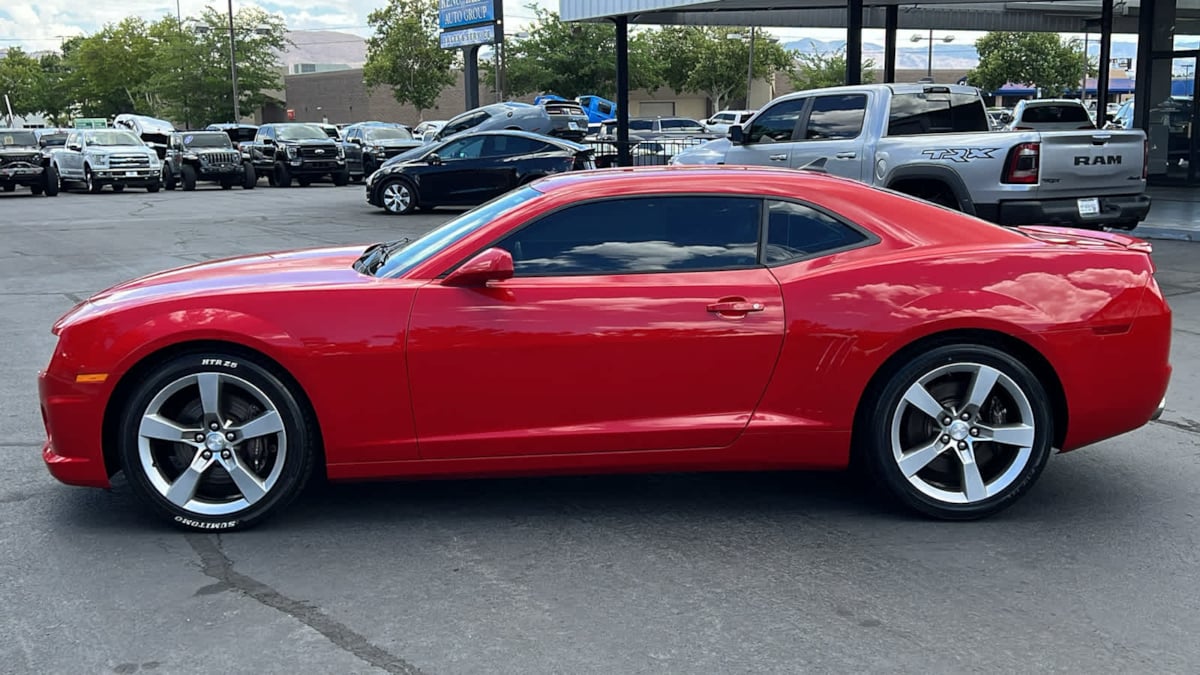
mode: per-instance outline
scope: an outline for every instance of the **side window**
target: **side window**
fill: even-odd
[[[681,272],[756,267],[761,200],[741,197],[670,196],[628,198],[584,203],[555,212],[508,236],[497,245],[513,255],[516,276],[599,275],[656,272]]]
[[[68,136],[66,144],[69,145],[73,145],[80,144],[80,139],[78,133],[72,133]]]
[[[867,100],[866,95],[854,94],[856,95],[821,96],[814,99],[807,124],[805,136],[806,140],[855,139],[861,134]]]
[[[484,136],[476,136],[476,137],[460,139],[449,142],[439,150],[438,154],[444,160],[477,159],[483,156],[483,147],[488,137]]]
[[[613,109],[609,104],[605,103],[597,103],[597,109],[600,114],[604,115],[608,115],[612,113]]]
[[[978,94],[950,93],[938,91],[892,95],[887,136],[914,135],[930,133],[990,131],[990,124],[987,119],[986,108]]]
[[[446,125],[442,132],[443,137],[455,134],[477,126],[487,120],[489,116],[487,112],[479,112],[467,115],[452,121]]]
[[[745,137],[745,143],[762,143],[787,142],[792,140],[796,125],[808,100],[800,98],[783,101],[770,108],[757,117],[746,132]]]
[[[268,127],[270,126],[261,128],[260,133],[264,139],[275,139],[275,132],[274,127]]]
[[[489,136],[482,155],[487,157],[520,155],[541,152],[548,148],[545,143],[526,138],[506,135]]]
[[[859,243],[868,239],[861,232],[829,216],[810,207],[790,202],[768,201],[768,233],[764,259],[767,264],[777,264]]]

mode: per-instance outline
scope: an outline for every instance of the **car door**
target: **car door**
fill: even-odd
[[[521,180],[539,170],[545,172],[545,156],[539,162],[538,153],[547,152],[554,148],[544,142],[519,136],[504,134],[490,135],[484,146],[479,170],[486,174],[484,192],[479,196],[485,201],[508,191],[517,186]]]
[[[863,181],[864,157],[862,136],[868,100],[866,92],[851,94],[825,95],[813,97],[804,117],[798,139],[791,147],[789,161],[790,167],[800,169],[820,159],[825,159],[825,169],[828,173]]]
[[[275,144],[276,140],[275,128],[271,126],[264,126],[259,129],[254,149],[258,152],[267,163],[273,163],[275,158],[276,148]]]
[[[422,458],[484,457],[725,447],[733,443],[747,424],[767,384],[782,345],[784,328],[781,288],[772,274],[757,261],[762,202],[754,197],[669,195],[596,200],[549,212],[503,237],[494,245],[512,253],[516,276],[488,287],[466,288],[432,283],[417,291],[407,336],[408,371]]]
[[[82,147],[83,141],[82,134],[78,132],[71,132],[68,136],[63,151],[59,153],[58,165],[61,176],[73,178],[82,178],[82,164],[83,154]]]
[[[474,205],[486,200],[483,195],[490,193],[489,178],[485,170],[487,162],[484,158],[484,148],[488,134],[473,134],[466,137],[448,141],[435,150],[436,160],[427,154],[429,165],[422,168],[418,188],[422,203],[445,205]]]
[[[791,150],[808,102],[807,97],[798,97],[782,100],[767,108],[752,120],[743,131],[743,144],[732,145],[726,154],[725,164],[736,165],[789,166]]]

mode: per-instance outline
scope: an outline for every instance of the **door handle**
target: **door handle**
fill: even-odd
[[[785,154],[776,154],[768,156],[771,161],[787,161],[789,155]]]
[[[708,312],[723,314],[743,314],[764,311],[765,307],[763,304],[744,301],[722,301],[709,304],[707,307]]]
[[[856,152],[850,151],[843,151],[845,152],[840,152],[835,155],[835,158],[840,159],[853,159],[857,157]]]

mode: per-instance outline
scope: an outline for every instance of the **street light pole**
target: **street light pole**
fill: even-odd
[[[234,23],[232,0],[228,0],[229,41],[231,78],[233,99],[233,123],[238,124],[241,118],[238,91]]]
[[[750,100],[751,100],[753,80],[754,55],[755,37],[756,27],[751,26],[749,34],[749,49],[747,86],[745,108],[750,110],[751,106]]]
[[[927,37],[917,34],[911,35],[911,42],[928,41],[927,60],[927,78],[932,78],[932,67],[933,47],[935,40],[947,43],[954,41],[954,35],[947,35],[940,38],[935,38],[933,34],[933,29],[930,29]]]

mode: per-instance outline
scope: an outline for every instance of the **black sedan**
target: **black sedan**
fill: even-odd
[[[389,160],[369,178],[366,187],[367,202],[393,214],[407,214],[417,208],[428,209],[438,206],[474,206],[485,202],[518,186],[553,173],[594,168],[590,148],[569,141],[518,131],[489,131],[466,134],[411,150]]]

